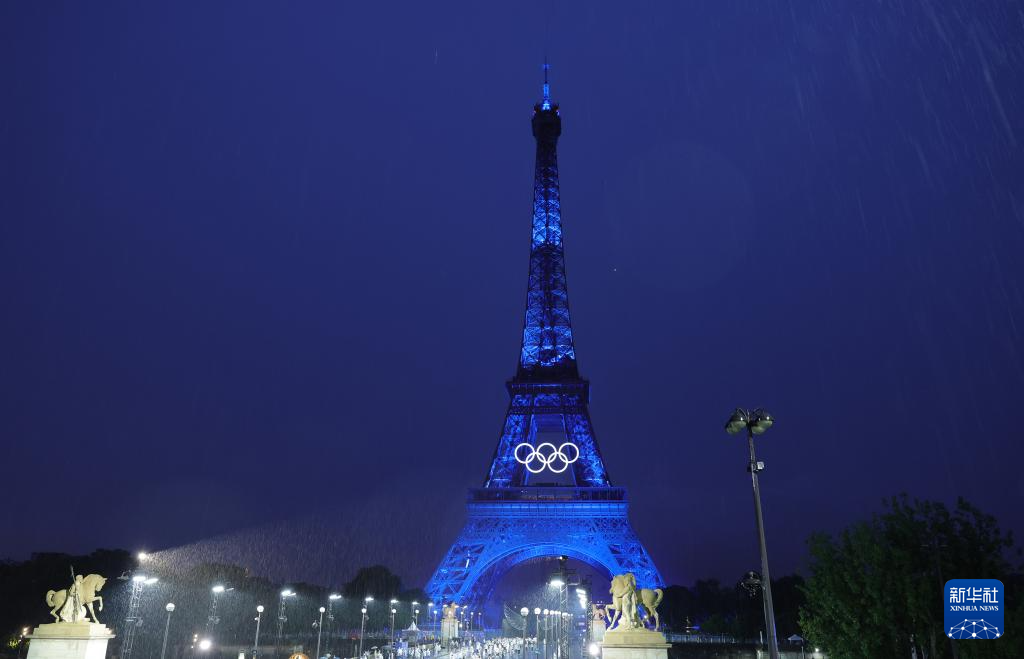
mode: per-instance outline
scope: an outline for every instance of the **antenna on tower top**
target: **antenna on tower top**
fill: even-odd
[[[542,110],[551,110],[550,91],[548,79],[548,71],[550,67],[545,55],[543,67],[544,74],[543,95],[543,100],[541,106]]]

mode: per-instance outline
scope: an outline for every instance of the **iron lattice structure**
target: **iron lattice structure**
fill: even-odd
[[[507,383],[510,401],[501,435],[484,486],[469,492],[467,523],[428,583],[427,592],[438,605],[450,602],[475,606],[484,601],[500,577],[516,564],[538,557],[563,556],[578,559],[610,575],[633,572],[640,587],[663,587],[663,579],[629,523],[626,490],[612,486],[596,441],[589,413],[589,382],[580,377],[574,348],[567,293],[556,146],[562,129],[558,106],[551,103],[546,79],[543,101],[535,106],[531,127],[537,144],[527,301],[520,357],[515,377]],[[544,457],[531,463],[522,458],[536,450]]]

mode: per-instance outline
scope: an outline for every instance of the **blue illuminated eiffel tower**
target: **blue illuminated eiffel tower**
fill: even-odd
[[[572,336],[565,272],[556,148],[562,127],[558,107],[550,101],[546,64],[543,100],[533,108],[532,128],[536,143],[533,219],[526,309],[521,352],[516,376],[506,384],[511,398],[502,433],[483,487],[469,491],[467,523],[437,568],[426,590],[435,603],[482,604],[502,575],[517,564],[537,557],[562,556],[578,559],[609,575],[633,572],[640,587],[661,587],[664,581],[629,523],[626,491],[611,484],[594,435],[588,409],[590,383],[579,376]]]

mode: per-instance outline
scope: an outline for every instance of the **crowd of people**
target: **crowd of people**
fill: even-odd
[[[397,648],[394,655],[399,659],[514,659],[522,653],[523,638],[517,637],[499,637],[485,640],[467,639],[451,640],[446,648],[441,642],[423,643]],[[363,653],[362,659],[391,659],[388,649],[374,648]]]

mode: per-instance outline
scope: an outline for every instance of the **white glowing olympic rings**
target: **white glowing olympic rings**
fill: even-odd
[[[514,452],[515,460],[524,465],[531,474],[538,474],[547,469],[557,474],[565,471],[569,465],[577,461],[579,457],[579,448],[574,444],[568,441],[557,447],[549,442],[543,442],[535,448],[529,443],[518,444]],[[571,458],[565,450],[567,446],[574,452]],[[527,451],[524,456],[520,453],[524,447]],[[557,462],[561,466],[557,468],[551,465]]]

